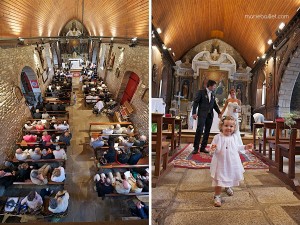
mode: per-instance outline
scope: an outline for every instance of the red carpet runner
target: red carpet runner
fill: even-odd
[[[193,144],[189,144],[186,146],[170,160],[174,165],[174,167],[184,168],[197,169],[205,169],[210,168],[211,158],[212,157],[210,154],[206,154],[201,152],[201,154],[190,154],[193,150]],[[260,160],[250,152],[246,150],[246,154],[240,154],[240,157],[242,162],[245,169],[267,169],[269,165],[267,165]],[[207,150],[210,149],[208,145]]]

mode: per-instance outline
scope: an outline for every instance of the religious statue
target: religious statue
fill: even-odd
[[[109,58],[108,68],[111,68],[112,69],[114,65],[115,58],[115,54],[113,51],[111,54],[110,60]]]
[[[215,61],[217,61],[219,57],[220,54],[217,52],[217,49],[214,49],[213,53],[211,54],[211,58]]]
[[[193,65],[189,62],[189,58],[187,57],[186,56],[185,61],[184,63],[181,63],[180,67],[183,68],[191,68],[192,66]]]
[[[75,20],[73,23],[72,21],[72,26],[67,33],[66,36],[77,36],[81,35],[81,31],[78,29],[77,29]]]
[[[182,86],[182,94],[185,99],[187,99],[189,94],[189,88],[188,81],[184,81],[184,82]]]

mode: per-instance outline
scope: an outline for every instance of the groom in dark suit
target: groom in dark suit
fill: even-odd
[[[220,117],[221,113],[218,106],[215,101],[215,96],[213,92],[216,88],[216,82],[212,80],[207,81],[207,88],[203,90],[199,90],[194,100],[192,112],[193,119],[196,120],[198,116],[198,119],[197,128],[195,137],[194,142],[194,149],[193,154],[197,154],[198,152],[201,136],[202,136],[204,127],[205,127],[204,133],[201,145],[200,152],[208,153],[208,152],[205,148],[207,144],[209,135],[213,120],[214,112],[213,114],[213,110],[214,108],[219,115]],[[198,112],[196,112],[197,106],[198,108]]]

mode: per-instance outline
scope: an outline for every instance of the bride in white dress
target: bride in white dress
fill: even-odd
[[[243,145],[242,139],[241,138],[239,126],[238,115],[240,111],[241,107],[241,102],[240,100],[236,98],[236,91],[233,89],[231,89],[229,95],[221,112],[221,115],[224,116],[231,116],[236,119],[236,130],[235,134],[237,139],[237,143],[240,145]]]

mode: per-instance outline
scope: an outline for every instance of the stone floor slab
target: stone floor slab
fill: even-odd
[[[299,201],[293,194],[293,192],[289,190],[285,187],[263,187],[259,188],[251,188],[255,196],[260,203],[276,204],[289,203],[299,203]]]
[[[266,208],[265,210],[267,215],[273,223],[275,225],[295,225],[300,223],[300,212],[299,214],[300,209],[300,205],[289,205],[286,204],[282,205],[272,205]],[[298,209],[296,213],[294,215],[295,210],[290,210],[291,208]],[[295,217],[295,219],[292,218]],[[298,217],[298,221],[297,219]]]
[[[201,225],[233,225],[237,224],[242,225],[247,225],[251,224],[264,225],[270,224],[263,214],[263,213],[257,210],[236,210],[232,211],[226,210],[221,209],[214,211],[197,211],[189,212],[191,211],[183,212],[176,212],[171,214],[167,216],[163,224],[166,225],[196,225],[194,224]]]
[[[201,169],[193,170],[189,169],[185,175],[187,177],[183,178],[183,179],[179,187],[179,190],[182,191],[189,191],[206,190],[210,190],[211,188],[212,181],[210,175],[210,173],[208,169]]]
[[[155,208],[163,208],[167,207],[170,203],[174,196],[175,191],[175,187],[165,186],[161,187],[159,187],[152,189],[152,207]]]
[[[174,210],[207,209],[211,209],[216,207],[213,206],[213,192],[178,192],[175,199],[173,204],[170,207]],[[251,196],[249,192],[245,191],[235,191],[234,196],[228,196],[224,193],[222,193],[222,197],[223,201],[222,208],[225,209],[254,208],[256,203],[255,199]]]

